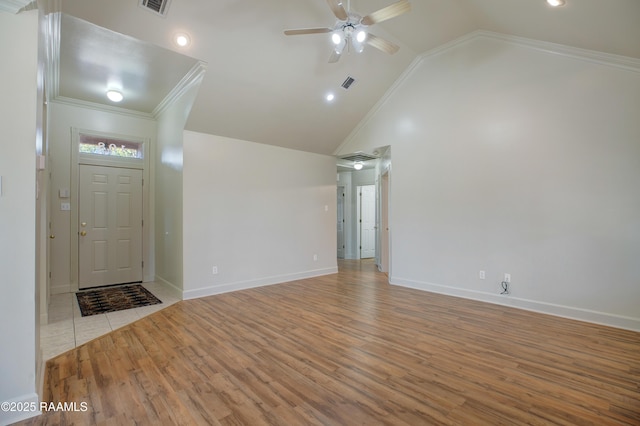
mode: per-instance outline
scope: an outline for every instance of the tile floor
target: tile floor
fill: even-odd
[[[176,295],[174,290],[164,283],[156,282],[143,283],[142,285],[162,301],[162,303],[145,307],[97,315],[82,318],[75,293],[68,293],[52,295],[50,299],[49,310],[49,323],[40,327],[41,349],[45,361],[107,333],[124,326],[181,300]]]

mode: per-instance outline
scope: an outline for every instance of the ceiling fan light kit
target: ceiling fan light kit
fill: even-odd
[[[375,36],[368,31],[368,27],[411,11],[411,6],[408,0],[401,0],[363,17],[351,11],[349,5],[346,10],[340,0],[327,0],[328,6],[339,21],[332,27],[285,30],[284,35],[303,35],[308,34],[331,33],[331,40],[335,46],[329,59],[330,63],[337,62],[346,48],[347,52],[352,49],[359,53],[363,51],[365,43],[388,54],[394,54],[399,50],[399,46],[385,39]]]

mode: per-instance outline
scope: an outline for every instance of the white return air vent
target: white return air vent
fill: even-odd
[[[170,0],[140,0],[139,6],[145,9],[161,16],[165,17],[168,10],[168,5],[169,7]]]
[[[348,76],[340,86],[346,90],[347,90],[350,88],[353,83],[355,83],[355,79],[353,77],[349,76]]]
[[[350,161],[359,162],[357,161],[363,162],[376,159],[379,157],[362,152],[358,152],[356,153],[350,154],[340,157],[340,159]]]

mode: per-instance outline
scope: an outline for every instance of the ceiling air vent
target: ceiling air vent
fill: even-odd
[[[139,5],[143,8],[147,10],[157,14],[164,17],[166,15],[170,1],[171,0],[140,0]]]
[[[361,152],[356,152],[358,153],[351,154],[341,157],[340,158],[344,160],[351,161],[359,161],[363,162],[371,160],[377,159],[378,157],[368,154]]]
[[[350,87],[355,81],[354,77],[348,76],[344,81],[341,86],[343,88],[347,91]]]

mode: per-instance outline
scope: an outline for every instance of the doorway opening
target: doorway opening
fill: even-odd
[[[389,211],[391,158],[390,146],[377,148],[372,154],[360,152],[340,157],[337,161],[337,234],[337,258],[349,260],[371,259],[378,270],[387,273],[391,270]]]

